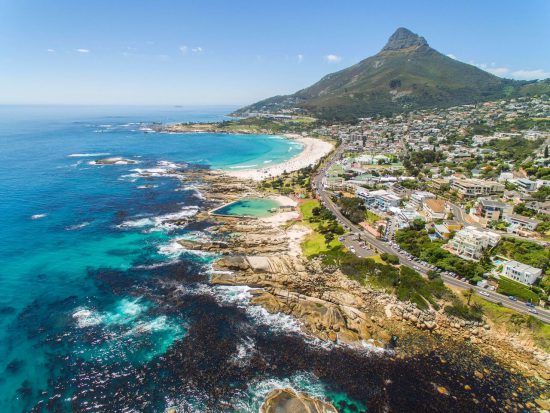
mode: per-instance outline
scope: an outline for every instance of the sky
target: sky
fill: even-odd
[[[242,105],[275,95],[291,93],[308,86],[327,74],[347,67],[378,52],[398,27],[405,27],[425,37],[431,46],[445,54],[503,77],[525,79],[550,78],[550,0],[438,2],[434,1],[300,0],[254,1],[232,0],[96,0],[92,1],[42,0],[0,0],[0,104],[59,104],[212,105]]]

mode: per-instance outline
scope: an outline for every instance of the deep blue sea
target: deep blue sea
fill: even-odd
[[[365,411],[367,406],[387,406],[395,412],[406,406],[411,411],[467,409],[476,406],[458,392],[453,404],[433,392],[433,381],[452,389],[462,387],[451,375],[426,371],[433,359],[412,360],[405,368],[388,354],[365,353],[322,344],[301,334],[297,322],[284,315],[271,315],[262,309],[248,304],[250,296],[247,287],[214,287],[207,282],[213,255],[191,253],[178,247],[174,240],[181,237],[198,238],[210,236],[208,225],[193,223],[193,215],[207,206],[198,182],[183,181],[163,173],[167,170],[238,168],[285,160],[298,152],[301,147],[280,137],[249,135],[185,134],[146,133],[142,128],[153,122],[211,121],[222,119],[232,108],[86,107],[0,106],[0,355],[0,412],[162,412],[173,406],[180,412],[257,412],[264,397],[273,387],[290,386],[330,399],[344,412]],[[96,165],[94,161],[109,156],[132,160],[132,164]],[[510,385],[503,374],[501,388]]]

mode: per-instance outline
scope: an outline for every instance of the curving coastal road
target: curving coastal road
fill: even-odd
[[[323,205],[332,212],[340,223],[352,234],[366,241],[380,252],[384,252],[398,256],[401,264],[409,267],[426,276],[430,269],[421,264],[414,261],[394,248],[388,243],[379,239],[348,220],[341,212],[331,199],[329,192],[325,190],[324,185],[327,170],[339,159],[344,151],[344,145],[340,145],[313,177],[313,187]],[[529,312],[529,308],[522,302],[510,300],[507,296],[491,291],[486,290],[450,276],[442,274],[441,276],[445,283],[456,287],[465,289],[472,288],[480,295],[484,295],[483,298],[491,302],[500,303],[505,307],[513,309],[521,313],[531,315],[546,323],[550,323],[550,312],[541,308],[537,308],[538,314],[533,314]],[[360,250],[358,245],[353,246],[359,256],[364,256],[364,251]]]

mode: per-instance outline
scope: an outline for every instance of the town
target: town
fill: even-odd
[[[342,143],[322,174],[318,189],[327,193],[335,206],[353,202],[360,213],[347,214],[348,219],[372,236],[370,242],[363,242],[362,256],[374,255],[381,250],[371,243],[374,238],[390,247],[392,252],[406,254],[416,270],[425,269],[478,286],[481,295],[488,297],[494,291],[507,296],[509,301],[525,301],[525,310],[537,315],[536,305],[547,306],[550,287],[550,190],[549,125],[550,101],[543,98],[519,98],[439,110],[424,110],[388,117],[362,119],[355,125],[324,125],[314,130],[315,135],[332,137]],[[495,293],[493,301],[503,304]],[[351,247],[355,253],[359,247]]]

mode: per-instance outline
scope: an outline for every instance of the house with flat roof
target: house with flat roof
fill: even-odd
[[[530,232],[535,231],[537,227],[542,221],[534,219],[520,215],[514,214],[510,214],[504,217],[504,221],[511,225],[507,228],[507,231],[513,233]]]
[[[502,275],[521,283],[530,285],[534,284],[537,280],[542,274],[542,270],[516,261],[507,261],[503,266]]]
[[[476,210],[476,214],[487,223],[494,220],[499,220],[503,218],[503,216],[512,213],[513,207],[507,204],[500,201],[488,198],[481,198],[478,202]]]
[[[430,198],[423,201],[423,210],[425,213],[428,221],[432,221],[442,219],[444,219],[446,215],[446,201],[439,199],[434,199]]]
[[[356,192],[357,196],[363,199],[367,207],[381,210],[382,211],[387,211],[391,207],[399,207],[401,202],[401,197],[390,191],[385,190],[381,190],[369,191],[364,190]]]

